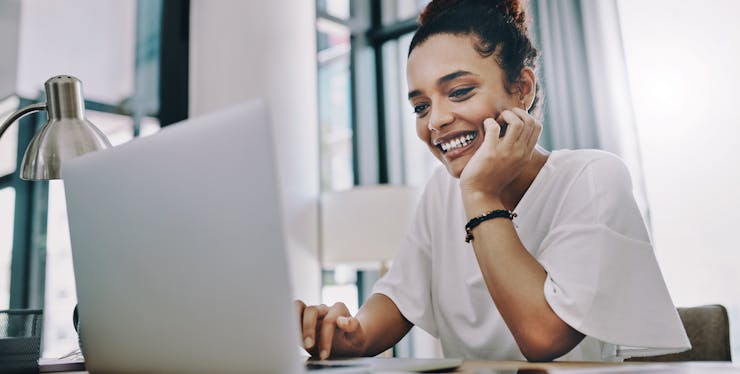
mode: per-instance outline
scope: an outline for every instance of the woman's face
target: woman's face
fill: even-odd
[[[483,121],[490,117],[496,119],[503,110],[522,105],[518,95],[508,93],[505,87],[505,74],[492,56],[482,57],[474,48],[474,37],[466,35],[436,34],[414,48],[409,57],[407,67],[407,78],[409,90],[409,100],[417,117],[416,123],[417,135],[446,167],[451,175],[458,178],[466,164],[485,139]]]

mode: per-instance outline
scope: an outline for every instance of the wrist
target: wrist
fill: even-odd
[[[474,238],[472,230],[477,227],[481,223],[488,220],[498,218],[506,218],[512,220],[518,215],[510,210],[500,210],[494,210],[480,216],[472,218],[468,222],[465,226],[466,235],[465,242],[467,243],[471,242]]]
[[[499,210],[506,209],[500,197],[498,196],[481,192],[477,192],[463,191],[462,194],[464,209],[468,220],[494,210]]]

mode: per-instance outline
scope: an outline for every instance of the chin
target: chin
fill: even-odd
[[[462,170],[456,169],[451,166],[452,165],[447,164],[445,165],[448,172],[451,176],[459,180]]]
[[[469,159],[461,160],[463,159],[457,159],[452,162],[446,162],[444,163],[447,170],[450,175],[457,179],[459,179]]]

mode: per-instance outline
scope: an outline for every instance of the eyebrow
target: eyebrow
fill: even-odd
[[[462,76],[474,75],[478,75],[468,71],[459,70],[454,72],[447,74],[441,77],[437,81],[437,85],[441,85]],[[421,90],[413,90],[408,93],[408,98],[409,100],[417,96],[421,95]]]

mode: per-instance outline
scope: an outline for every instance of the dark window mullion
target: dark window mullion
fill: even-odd
[[[15,172],[2,176],[0,176],[0,189],[7,187],[10,187],[13,181],[13,175]]]
[[[396,40],[403,36],[416,30],[418,26],[416,18],[411,18],[387,25],[372,29],[366,34],[369,41],[374,44],[376,43],[381,45],[386,42],[392,40]]]
[[[89,110],[108,113],[130,116],[131,114],[120,106],[117,106],[96,101],[89,100],[85,100],[85,110]]]
[[[188,117],[188,99],[189,85],[188,81],[189,67],[189,30],[190,0],[163,0],[161,38],[160,80],[160,104],[158,118],[162,127],[184,120]]]
[[[359,148],[358,135],[358,125],[356,116],[357,106],[357,96],[355,80],[356,74],[356,53],[357,39],[354,35],[350,35],[350,60],[349,71],[350,77],[349,81],[350,95],[350,123],[352,134],[351,143],[352,141],[352,162],[353,184],[356,186],[360,184],[360,176],[359,167],[360,169],[358,146]]]
[[[385,106],[383,97],[384,91],[384,83],[383,60],[382,44],[376,41],[370,40],[374,55],[376,90],[377,122],[378,171],[378,183],[385,184],[389,183],[387,148],[387,140],[385,124]],[[382,6],[380,1],[373,1],[370,8],[371,14],[371,27],[366,35],[371,35],[382,28]]]

